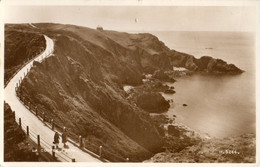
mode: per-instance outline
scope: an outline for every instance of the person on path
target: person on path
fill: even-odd
[[[64,148],[68,147],[67,146],[66,144],[67,140],[67,131],[65,127],[64,126],[62,137],[62,143],[64,144]]]
[[[58,132],[55,132],[54,138],[54,142],[53,142],[56,146],[57,150],[59,147],[58,148],[59,143],[59,137],[60,139]]]

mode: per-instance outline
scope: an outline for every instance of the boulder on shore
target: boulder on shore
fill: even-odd
[[[166,101],[163,96],[159,93],[144,93],[138,96],[137,95],[136,102],[137,106],[148,112],[153,113],[161,113],[167,111],[170,106],[169,102]]]
[[[174,126],[173,125],[169,125],[168,128],[168,134],[174,136],[179,136],[180,135],[180,131]]]
[[[162,70],[158,70],[156,71],[155,71],[153,75],[154,77],[155,78],[163,81],[170,82],[174,83],[175,81],[176,80],[171,77],[171,73],[167,71]]]
[[[166,90],[163,92],[166,94],[172,94],[176,93],[174,90],[170,89]]]

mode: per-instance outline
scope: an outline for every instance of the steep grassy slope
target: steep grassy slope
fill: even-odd
[[[88,141],[97,145],[102,145],[105,150],[122,157],[129,157],[131,161],[141,161],[162,150],[163,143],[162,138],[150,117],[148,113],[137,107],[132,100],[126,98],[126,94],[122,88],[124,84],[137,85],[142,84],[143,73],[146,72],[152,73],[156,70],[171,70],[173,65],[178,66],[182,66],[194,71],[222,72],[227,73],[239,73],[242,71],[233,65],[229,65],[224,62],[210,58],[210,61],[201,61],[201,59],[195,59],[192,55],[183,54],[168,48],[156,37],[150,34],[130,34],[111,31],[102,31],[81,27],[69,25],[51,24],[35,24],[39,29],[29,31],[42,32],[52,38],[55,42],[55,47],[54,56],[48,58],[41,63],[35,62],[31,72],[27,76],[19,90],[32,103],[38,105],[38,109],[43,111],[56,122],[67,127],[76,134],[85,137]]]
[[[15,121],[15,117],[10,108],[8,104],[5,103],[4,106],[5,110],[4,111],[4,147],[5,145],[4,154],[4,160],[7,161],[38,161],[38,159],[34,152],[33,154],[30,147],[31,146],[26,145],[26,134],[20,129],[18,125]]]
[[[29,59],[37,55],[42,51],[45,49],[45,40],[43,36],[44,35],[37,34],[30,32],[26,31],[22,31],[20,28],[12,29],[8,27],[6,27],[5,32],[5,62],[4,71],[5,69],[5,75],[4,80],[5,84],[16,71]]]
[[[15,116],[9,105],[6,103],[4,103],[4,160],[5,162],[24,161],[30,162],[39,161],[54,161],[52,157],[49,153],[42,153],[38,155],[34,152],[31,150],[35,150],[37,144],[27,138],[25,133],[18,125],[15,120]]]
[[[97,145],[103,145],[104,150],[108,150],[113,153],[123,157],[128,157],[133,161],[139,161],[147,158],[153,154],[150,152],[157,152],[161,150],[162,141],[155,127],[150,123],[148,114],[135,107],[124,98],[124,92],[118,86],[114,84],[112,75],[102,69],[97,59],[93,53],[89,53],[87,49],[76,40],[63,36],[57,36],[55,46],[55,56],[48,59],[41,64],[35,62],[35,66],[29,74],[27,78],[23,83],[21,88],[31,102],[35,104],[39,104],[39,109],[45,110],[45,113],[52,116],[56,122],[58,122],[73,130],[76,134],[81,135],[91,142]],[[95,47],[96,57],[100,51],[99,56],[108,54],[101,49]]]

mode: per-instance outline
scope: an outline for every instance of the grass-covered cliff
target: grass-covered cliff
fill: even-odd
[[[129,157],[131,161],[141,161],[150,157],[154,154],[164,150],[164,144],[163,135],[145,110],[147,104],[142,105],[143,108],[135,104],[137,102],[131,98],[127,98],[128,95],[123,91],[123,85],[141,85],[144,78],[144,74],[172,70],[172,66],[184,67],[192,71],[212,73],[242,73],[240,69],[221,60],[205,57],[198,59],[190,55],[171,50],[162,42],[156,37],[150,34],[131,34],[119,32],[102,30],[96,30],[88,28],[70,25],[52,24],[35,24],[38,28],[30,27],[26,25],[18,25],[23,31],[37,34],[44,33],[55,41],[54,56],[48,58],[41,63],[36,62],[19,89],[30,102],[38,106],[39,110],[44,111],[47,116],[53,118],[55,122],[67,127],[76,134],[84,137],[90,142],[97,145],[103,145],[103,149],[123,158]],[[168,105],[158,95],[153,99],[158,99],[163,102],[158,104],[166,106],[158,106],[158,109],[166,109]],[[19,29],[14,25],[7,25],[5,29],[14,30]],[[144,92],[145,95],[151,92]]]
[[[15,119],[15,114],[7,103],[4,103],[4,161],[7,162],[14,162],[18,161],[23,162],[28,162],[49,161],[55,161],[50,154],[46,152],[42,152],[41,154],[37,154],[35,151],[36,147],[37,149],[37,144],[31,140],[26,136],[26,134],[16,122]]]
[[[32,58],[36,56],[42,51],[44,50],[46,44],[43,35],[29,32],[29,31],[24,30],[18,26],[14,26],[16,27],[14,28],[9,27],[5,29],[5,55],[9,55],[4,57],[4,62],[5,60],[4,67],[5,72],[4,83],[6,84],[7,82],[18,69],[27,61]]]

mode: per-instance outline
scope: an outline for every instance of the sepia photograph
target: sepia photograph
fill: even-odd
[[[163,5],[144,2],[138,0],[133,5],[101,4],[66,5],[55,3],[42,4],[1,3],[3,31],[1,33],[1,67],[3,71],[3,97],[1,94],[2,110],[2,139],[3,165],[9,166],[8,162],[51,162],[120,163],[138,163],[154,165],[162,163],[177,165],[182,163],[223,164],[249,164],[257,166],[257,78],[257,39],[259,20],[259,3],[239,3],[235,5],[181,5],[175,4]]]

